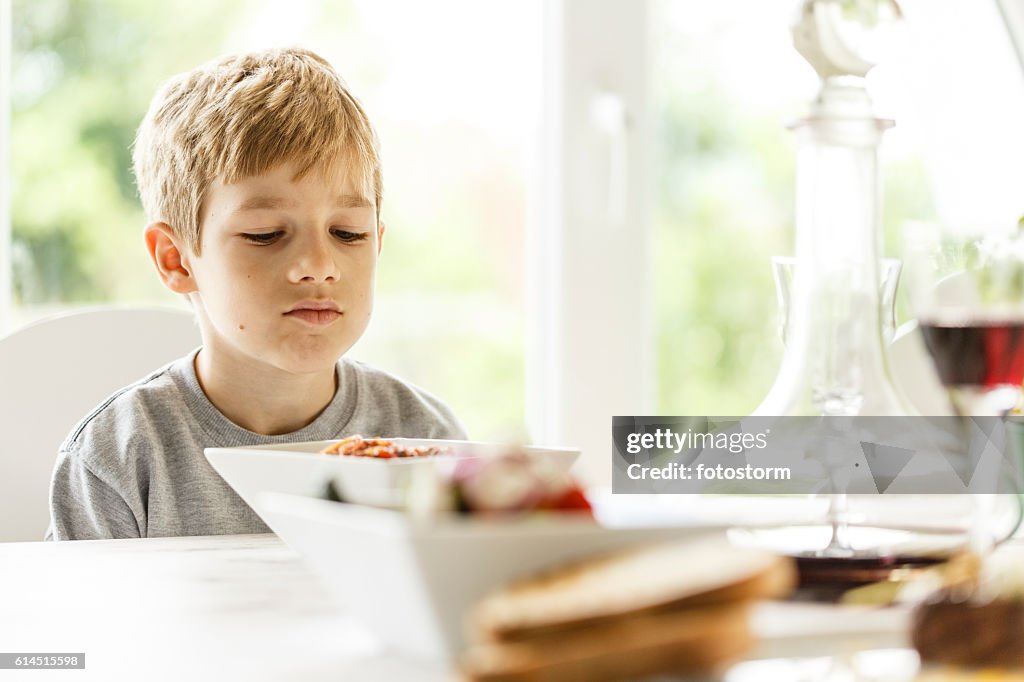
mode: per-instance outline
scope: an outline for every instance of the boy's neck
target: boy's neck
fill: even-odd
[[[243,366],[229,358],[214,357],[217,352],[205,345],[195,357],[195,370],[200,386],[212,404],[227,418],[238,426],[262,435],[280,435],[294,432],[312,423],[333,399],[336,389],[336,372],[334,368],[322,373],[294,375],[269,366],[254,367],[248,363]]]

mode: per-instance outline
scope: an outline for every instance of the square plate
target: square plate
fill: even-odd
[[[404,491],[417,468],[431,467],[443,474],[449,473],[462,458],[490,457],[508,450],[511,446],[473,441],[392,438],[393,443],[408,447],[450,447],[450,454],[405,458],[380,459],[364,457],[319,454],[322,449],[338,441],[334,440],[233,448],[206,448],[205,453],[212,466],[243,499],[276,532],[273,522],[262,513],[259,493],[276,492],[322,498],[329,482],[334,481],[346,501],[358,504],[395,508],[402,507]],[[519,447],[528,452],[543,457],[568,471],[580,454],[579,450],[561,448]]]
[[[450,514],[431,520],[413,518],[402,512],[273,493],[260,496],[266,519],[286,543],[302,555],[339,597],[345,612],[369,628],[389,649],[428,660],[454,660],[468,643],[463,620],[468,610],[485,594],[512,581],[579,558],[641,544],[692,539],[725,534],[725,528],[707,526],[605,527],[583,514],[550,512],[520,516],[487,517]]]

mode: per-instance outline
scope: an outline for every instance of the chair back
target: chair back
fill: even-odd
[[[46,318],[0,338],[0,542],[42,540],[49,522],[48,489],[58,449],[74,425],[111,394],[165,364],[188,353],[200,344],[200,335],[191,312],[172,308],[94,308]]]

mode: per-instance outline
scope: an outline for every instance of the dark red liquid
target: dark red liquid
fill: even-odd
[[[932,357],[942,383],[947,386],[974,386],[991,387],[1003,385],[1020,386],[1024,377],[1024,321],[1014,322],[972,320],[959,325],[922,321],[920,326],[926,346]]]

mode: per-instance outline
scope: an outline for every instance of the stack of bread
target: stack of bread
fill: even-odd
[[[723,537],[644,547],[584,561],[523,580],[486,596],[468,617],[469,639],[476,642],[462,658],[462,671],[468,679],[480,682],[518,682],[626,680],[661,673],[709,673],[743,656],[754,643],[748,624],[748,610],[755,600],[786,596],[795,586],[796,572],[791,560],[756,549],[731,546]]]

